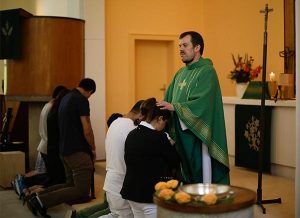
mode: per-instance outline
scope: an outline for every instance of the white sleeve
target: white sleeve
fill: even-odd
[[[203,183],[211,183],[212,179],[212,174],[211,159],[210,154],[209,154],[207,145],[202,142],[202,159],[203,169],[202,167],[203,173]]]
[[[183,131],[189,128],[183,123],[183,122],[180,118],[179,120],[181,128]]]

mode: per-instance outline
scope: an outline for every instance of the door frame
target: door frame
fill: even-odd
[[[136,64],[135,55],[135,51],[136,41],[139,40],[149,40],[164,41],[172,44],[172,51],[170,55],[170,59],[173,63],[173,69],[168,73],[167,78],[168,82],[172,79],[176,69],[180,66],[180,61],[178,53],[177,55],[178,49],[178,40],[179,40],[177,35],[165,35],[143,34],[130,34],[129,37],[129,74],[130,88],[129,93],[131,104],[132,105],[134,104],[137,99],[135,99],[136,95],[136,91],[135,84],[136,84],[135,73],[136,69],[135,68]]]

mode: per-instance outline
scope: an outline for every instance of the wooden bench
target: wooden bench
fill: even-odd
[[[24,152],[18,151],[9,151],[5,152],[0,152],[0,186],[4,188],[8,188],[11,187],[11,182],[15,177],[18,174],[24,174],[25,172],[25,156]]]

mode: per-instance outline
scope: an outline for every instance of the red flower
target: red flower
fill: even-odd
[[[233,54],[232,55],[233,62],[235,67],[233,71],[230,72],[229,78],[233,80],[236,80],[237,83],[246,82],[248,82],[256,78],[257,78],[261,71],[262,67],[260,66],[259,66],[254,69],[252,69],[252,65],[254,61],[254,60],[250,55],[249,59],[247,54],[246,53],[243,61],[242,58],[242,57],[238,55],[237,60],[237,62]]]

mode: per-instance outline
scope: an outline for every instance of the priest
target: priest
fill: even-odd
[[[179,170],[179,175],[181,180],[186,183],[211,183],[230,184],[229,173],[229,165],[225,125],[223,108],[222,97],[217,75],[211,60],[202,57],[204,46],[204,42],[202,37],[198,32],[189,31],[181,34],[179,38],[179,47],[181,59],[187,65],[178,70],[166,92],[164,101],[160,101],[156,104],[163,109],[173,111],[172,120],[170,124],[170,134],[175,139],[177,150],[181,157],[181,166]]]

